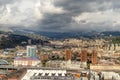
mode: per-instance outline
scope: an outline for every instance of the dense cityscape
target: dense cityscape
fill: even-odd
[[[0,0],[0,80],[120,80],[120,0]]]
[[[18,45],[12,48],[8,47],[0,50],[0,58],[1,56],[0,63],[0,75],[2,80],[119,80],[120,78],[120,49],[119,38],[117,37],[112,37],[91,39],[87,38],[83,38],[77,39],[78,38],[58,39],[54,40],[50,39],[46,39],[44,42],[45,38],[37,35],[36,40],[41,38],[42,39],[37,42],[35,40],[29,39],[25,41],[21,41],[21,44]],[[12,35],[16,37],[16,35],[12,33],[7,34],[9,33],[2,33],[1,36],[1,42],[3,41],[3,37],[5,39]],[[30,34],[28,35],[32,35],[36,36],[35,34]],[[17,36],[18,38],[18,33]],[[42,40],[43,42],[41,43]]]

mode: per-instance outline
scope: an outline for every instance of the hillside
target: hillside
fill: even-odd
[[[49,43],[49,41],[41,38],[40,39],[38,35],[37,34],[38,37],[34,37],[36,36],[34,33],[33,37],[29,35],[26,34],[22,35],[11,32],[0,32],[0,49],[8,48],[12,48],[18,45],[23,46],[29,45],[28,44],[28,40],[31,40],[31,44],[39,44],[44,45],[45,43]]]

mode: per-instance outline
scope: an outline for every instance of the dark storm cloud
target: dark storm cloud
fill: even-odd
[[[112,5],[107,5],[108,1],[109,2],[111,1],[97,0],[58,0],[55,2],[55,6],[59,6],[60,8],[62,5],[63,9],[67,12],[63,14],[51,15],[44,16],[46,17],[40,22],[40,26],[42,26],[42,29],[51,30],[70,30],[74,28],[76,28],[73,30],[79,30],[77,29],[82,30],[82,29],[87,30],[94,29],[98,29],[102,30],[102,28],[105,28],[101,26],[101,29],[98,23],[98,26],[96,23],[94,26],[93,23],[89,25],[89,24],[85,25],[83,25],[79,24],[81,25],[76,24],[76,26],[74,22],[71,17],[74,16],[76,16],[85,12],[96,12],[100,10],[100,11],[104,11],[112,7],[114,5],[110,6]],[[86,23],[86,20],[81,20],[81,23]],[[93,25],[93,28],[90,26],[91,25]],[[74,24],[73,26],[70,25]]]
[[[18,28],[21,27],[21,28],[25,28],[37,30],[58,31],[71,31],[91,30],[113,30],[113,29],[117,30],[120,28],[118,28],[120,24],[118,21],[119,19],[116,17],[120,17],[120,16],[117,15],[120,13],[120,5],[119,0],[53,0],[53,3],[50,3],[50,0],[35,0],[35,1],[31,0],[20,0],[22,1],[18,0],[0,0],[0,13],[4,14],[6,9],[8,11],[9,7],[6,8],[5,6],[8,4],[13,5],[13,3],[18,2],[18,6],[15,5],[15,7],[10,7],[10,11],[8,15],[12,14],[13,15],[7,18],[10,18],[16,16],[14,21],[15,21],[20,24],[11,24],[11,22],[10,21],[8,25],[11,26],[11,25]],[[43,5],[42,4],[38,5],[39,7],[39,11],[36,12],[35,13],[36,8],[32,7],[30,7],[21,12],[19,9],[22,7],[24,7],[26,8],[25,4],[21,5],[19,5],[19,3],[23,2],[25,1],[30,1],[34,3],[36,1],[41,1],[39,2],[45,3],[43,2],[48,2],[47,7],[46,9],[46,5]],[[35,14],[37,13],[37,17],[40,16],[40,19],[33,16]],[[47,8],[51,7],[50,10]],[[0,18],[2,21],[3,19]],[[4,4],[4,7],[1,7],[3,6]],[[27,27],[24,26],[28,25],[27,26]],[[34,4],[36,5],[36,3]],[[26,5],[28,5],[27,3]],[[62,10],[60,10],[61,8]],[[61,11],[63,10],[63,12]],[[19,20],[20,18],[20,22]],[[51,5],[53,6],[50,6]],[[58,9],[55,9],[56,8]],[[6,19],[6,16],[5,17]]]
[[[43,20],[38,21],[38,23],[41,27],[40,28],[42,27],[42,29],[47,30],[59,30],[57,31],[62,30],[68,29],[68,31],[70,27],[68,27],[72,25],[71,24],[73,20],[72,21],[72,16],[75,16],[83,12],[89,11],[87,12],[93,11],[94,11],[94,10],[90,8],[89,2],[87,2],[83,0],[79,1],[81,0],[60,0],[55,2],[55,6],[63,7],[63,9],[67,12],[63,14],[55,14],[51,15],[47,14],[45,15]],[[93,1],[95,0],[91,0]]]
[[[89,1],[85,0],[63,0],[65,1],[61,0],[60,1],[55,3],[56,6],[61,6],[67,11],[68,11],[69,14],[74,15],[79,14],[81,11],[81,13],[84,12],[89,11],[93,11],[95,10],[91,8],[89,4],[93,2],[95,0],[87,0]]]
[[[48,14],[44,16],[44,19],[38,22],[41,27],[39,27],[45,30],[57,30],[55,31],[59,30],[62,30],[62,28],[67,27],[70,22],[71,24],[71,17],[69,15],[63,14],[56,14],[48,15]]]

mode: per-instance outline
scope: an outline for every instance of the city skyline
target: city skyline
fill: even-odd
[[[120,10],[120,4],[118,0],[111,0],[107,1],[103,0],[33,0],[0,0],[0,28],[3,30],[8,30],[12,28],[25,29],[33,30],[38,31],[42,31],[40,30],[47,31],[93,31],[91,30],[100,31],[120,31],[120,26],[119,28],[120,23],[119,20],[120,20],[119,16]]]

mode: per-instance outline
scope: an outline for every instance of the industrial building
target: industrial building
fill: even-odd
[[[74,77],[69,75],[68,77],[66,70],[59,70],[55,69],[57,70],[51,70],[53,69],[49,70],[37,69],[28,69],[26,74],[25,74],[21,80],[74,80]]]

